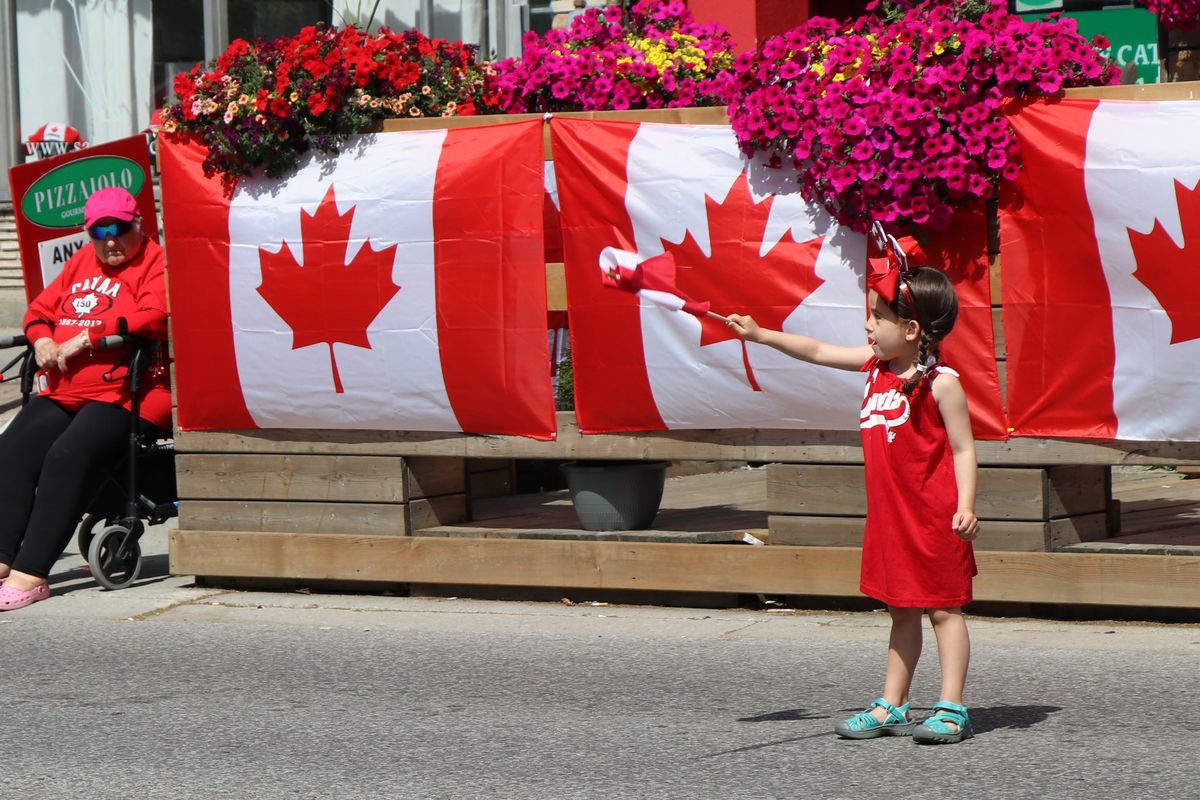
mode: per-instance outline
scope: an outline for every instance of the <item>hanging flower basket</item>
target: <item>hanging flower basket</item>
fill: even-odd
[[[1004,0],[955,0],[951,2],[886,0],[865,15],[848,23],[818,17],[739,56],[737,64],[738,93],[730,107],[731,124],[744,152],[795,166],[805,199],[822,204],[842,223],[864,232],[876,219],[892,227],[946,228],[955,209],[993,197],[999,182],[1017,177],[1020,162],[1018,143],[1002,111],[1008,100],[1055,94],[1067,87],[1116,83],[1120,70],[1099,52],[1109,45],[1102,38],[1090,43],[1078,34],[1073,19],[1026,21],[1008,11]]]

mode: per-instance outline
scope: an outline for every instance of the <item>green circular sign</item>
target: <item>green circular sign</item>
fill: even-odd
[[[37,180],[27,191],[21,201],[22,213],[28,221],[49,228],[71,228],[83,226],[83,206],[88,197],[97,190],[110,187],[124,188],[136,197],[146,182],[146,175],[137,163],[124,157],[104,155],[80,158],[50,171]]]

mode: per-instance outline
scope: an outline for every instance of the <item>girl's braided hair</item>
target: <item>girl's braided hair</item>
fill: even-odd
[[[912,377],[906,380],[903,389],[904,395],[911,396],[929,374],[926,366],[941,360],[940,346],[943,340],[952,330],[958,316],[958,301],[952,285],[946,274],[932,267],[919,267],[901,277],[901,281],[907,286],[908,291],[898,291],[896,300],[889,305],[902,321],[916,321],[921,329],[917,358],[918,370]]]

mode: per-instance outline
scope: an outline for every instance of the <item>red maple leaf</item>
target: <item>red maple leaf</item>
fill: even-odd
[[[815,262],[823,241],[823,237],[800,243],[793,240],[790,229],[765,255],[760,252],[773,197],[755,203],[747,177],[744,171],[735,181],[720,204],[710,197],[705,197],[711,252],[706,255],[689,231],[680,243],[663,242],[665,249],[673,254],[677,263],[676,283],[684,294],[710,301],[714,310],[724,313],[750,314],[762,326],[778,330],[782,328],[783,322],[823,281],[815,273]],[[747,379],[754,391],[761,391],[751,370],[745,343],[718,318],[701,318],[701,347],[736,338],[741,343]]]
[[[374,250],[366,239],[350,264],[345,263],[354,208],[339,214],[332,184],[314,214],[302,210],[300,219],[304,264],[300,266],[286,241],[277,254],[259,247],[262,282],[257,291],[293,331],[292,350],[323,342],[329,345],[335,392],[344,392],[337,368],[333,346],[335,342],[371,349],[366,329],[401,288],[390,280],[397,245],[393,244],[381,250]]]
[[[1189,191],[1179,181],[1175,181],[1175,190],[1184,244],[1183,249],[1177,246],[1158,219],[1150,233],[1144,234],[1127,228],[1137,267],[1134,275],[1157,299],[1171,322],[1171,344],[1200,338],[1200,310],[1195,301],[1194,267],[1200,256],[1200,184]]]

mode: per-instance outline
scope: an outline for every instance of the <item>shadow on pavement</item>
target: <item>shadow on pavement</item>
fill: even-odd
[[[99,588],[92,578],[90,567],[78,566],[49,575],[48,579],[54,595],[65,595],[76,591]],[[129,588],[150,585],[169,579],[169,556],[165,554],[143,555],[141,571],[138,578]]]
[[[969,713],[976,734],[1004,729],[1022,730],[1030,728],[1046,720],[1050,715],[1063,710],[1062,707],[1039,705],[1018,705],[1012,706],[971,707]]]
[[[739,718],[738,722],[761,722],[792,721],[818,719],[828,719],[828,714],[815,713],[802,708],[777,711],[755,716]]]

